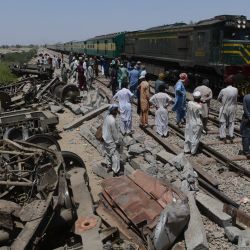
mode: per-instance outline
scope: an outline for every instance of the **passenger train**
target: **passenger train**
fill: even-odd
[[[220,90],[224,85],[224,81],[229,75],[233,75],[238,87],[243,93],[250,84],[250,22],[246,16],[238,15],[221,15],[210,19],[200,21],[194,24],[178,23],[150,28],[146,30],[142,30],[130,32],[123,32],[94,37],[85,41],[70,42],[62,44],[49,45],[48,48],[54,50],[64,53],[68,53],[72,52],[78,54],[86,54],[90,56],[102,56],[109,58],[120,57],[124,59],[136,61],[143,61],[147,67],[147,71],[156,75],[161,72],[168,71],[170,75],[177,76],[179,72],[184,70],[189,73],[190,83],[194,86],[198,84],[202,78],[209,78],[214,90]]]

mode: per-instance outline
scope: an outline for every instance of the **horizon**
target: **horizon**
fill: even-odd
[[[135,1],[131,0],[127,0],[126,3],[118,0],[109,0],[105,2],[95,3],[84,0],[75,0],[73,4],[66,0],[56,0],[52,1],[46,0],[41,1],[27,0],[22,1],[14,0],[9,0],[2,3],[2,12],[0,18],[0,46],[5,45],[39,45],[61,43],[72,41],[83,41],[96,36],[125,31],[129,32],[139,30],[144,30],[152,27],[172,24],[182,22],[189,24],[191,22],[195,23],[199,21],[212,18],[219,15],[244,15],[250,18],[249,12],[250,8],[250,1],[244,0],[240,2],[231,0],[223,0],[219,1],[213,0],[206,2],[194,0],[184,1],[186,0],[176,0],[172,2],[164,0],[158,0],[145,2],[141,0]]]

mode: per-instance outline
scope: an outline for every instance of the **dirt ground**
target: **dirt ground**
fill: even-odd
[[[75,153],[79,155],[85,163],[89,178],[90,182],[90,186],[92,195],[95,202],[98,201],[98,193],[100,193],[101,189],[100,183],[102,179],[98,177],[93,173],[92,169],[92,165],[103,160],[103,159],[95,148],[86,141],[79,133],[80,129],[78,128],[66,131],[63,131],[63,126],[73,121],[77,116],[72,113],[72,112],[65,108],[63,114],[58,114],[59,120],[58,130],[61,131],[60,136],[63,138],[59,140],[60,147],[61,145],[62,150],[70,151]]]

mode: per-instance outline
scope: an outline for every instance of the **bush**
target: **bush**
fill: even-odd
[[[35,56],[37,52],[36,49],[33,49],[26,52],[18,52],[5,54],[2,60],[2,61],[10,64],[14,63],[21,64],[26,63],[30,60]]]
[[[9,68],[8,64],[4,63],[0,63],[0,84],[8,84],[12,82],[17,80],[17,77],[11,73],[10,69]]]
[[[4,54],[5,55],[1,58],[0,65],[0,84],[8,84],[14,82],[12,81],[17,81],[17,77],[13,74],[12,75],[10,68],[8,67],[12,64],[20,64],[27,63],[36,55],[37,51],[36,49],[31,49],[31,50],[24,52],[19,52]]]

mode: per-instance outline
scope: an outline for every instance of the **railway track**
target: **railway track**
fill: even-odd
[[[236,161],[246,161],[247,163],[247,158],[243,155],[238,155],[234,153],[234,155],[230,157],[225,156],[222,152],[223,152],[223,144],[213,135],[217,135],[219,125],[218,118],[219,112],[213,108],[209,116],[209,122],[208,126],[210,127],[210,131],[208,132],[208,136],[203,136],[201,143],[201,151],[206,155],[215,159],[222,164],[226,166],[230,169],[248,177],[250,177],[250,170],[243,167],[234,162]],[[175,134],[179,136],[183,141],[184,135],[184,130],[177,127],[174,123],[174,116],[170,113],[169,117],[170,123],[169,121],[169,126],[171,127]],[[239,128],[235,128],[235,143],[239,148],[241,141],[241,137]],[[154,87],[152,83],[150,85],[150,92],[153,96],[154,92]],[[108,82],[102,81],[99,79],[95,79],[106,86]],[[174,92],[168,91],[169,95],[174,96]],[[64,60],[68,62],[68,59],[65,55]],[[151,110],[151,115],[155,116],[154,114]],[[219,149],[220,146],[222,146],[222,150]],[[190,98],[187,99],[190,100]],[[108,97],[111,98],[113,97]]]
[[[219,126],[219,111],[214,108],[210,107],[209,110],[209,115],[208,120],[209,118],[210,123],[215,124],[218,128]],[[234,131],[234,135],[237,137],[241,137],[241,135],[239,127],[235,127]],[[151,83],[150,86],[150,93],[152,96],[155,92],[155,88],[153,83]],[[168,90],[165,92],[170,95],[170,96],[174,98],[175,96],[175,95],[174,91]],[[187,95],[187,101],[188,101],[192,100],[192,96],[191,93],[188,92]],[[236,118],[236,123],[239,123],[240,121],[239,117]]]
[[[224,203],[224,210],[232,216],[234,213],[233,219],[239,227],[245,228],[250,226],[250,207],[248,203],[242,203],[240,198],[243,196],[249,197],[250,193],[250,184],[249,171],[244,171],[247,169],[243,168],[238,169],[238,164],[231,160],[224,154],[220,154],[215,150],[213,150],[213,145],[206,145],[202,146],[202,152],[196,157],[187,157],[194,169],[198,174],[198,181],[200,190],[206,193]],[[144,133],[149,136],[158,143],[167,151],[177,155],[183,152],[183,130],[178,128],[170,123],[170,136],[167,138],[163,138],[156,133],[153,126],[142,129]],[[205,217],[202,218],[205,228],[207,234],[209,234],[212,226],[215,231],[223,229],[215,226],[213,218],[208,215],[208,219]],[[112,100],[111,91],[107,90],[107,80],[101,79],[96,79],[98,83],[98,87],[103,88],[109,96]],[[153,124],[154,112],[151,110],[149,124]],[[220,242],[221,245],[225,244],[224,240],[220,239],[216,239],[211,241],[214,242]],[[223,249],[234,249],[234,247],[224,246]],[[206,163],[209,159],[213,161],[213,163],[208,165]],[[213,243],[212,242],[211,249],[218,249],[213,247]],[[140,129],[135,127],[136,132]],[[219,145],[224,146],[224,143]],[[133,125],[137,126],[138,124]]]
[[[226,157],[224,152],[219,154],[218,148],[221,147],[222,152],[224,147],[239,147],[238,143],[241,141],[240,136],[235,133],[236,137],[234,144],[221,144],[216,137],[216,133],[218,133],[218,124],[211,119],[209,124],[211,132],[210,134],[203,137],[205,147],[204,151],[194,157],[188,157],[199,176],[198,180],[200,188],[203,191],[223,202],[225,209],[229,210],[235,214],[234,219],[237,221],[237,225],[244,227],[249,223],[250,219],[248,214],[250,211],[250,204],[241,202],[241,197],[250,197],[250,180],[246,173],[247,167],[250,163],[246,160],[241,160],[240,167],[242,167],[242,162],[245,162],[246,168],[238,169],[235,165],[235,159],[228,153]],[[140,131],[146,137],[150,137],[155,143],[160,145],[169,152],[176,154],[183,152],[183,129],[175,129],[174,119],[176,119],[172,113],[169,114],[171,124],[172,122],[174,126],[170,126],[170,136],[166,139],[159,136],[154,130],[153,126],[146,128],[142,131],[136,122],[137,118],[134,118],[138,115],[133,111],[133,119],[136,132]],[[107,89],[108,80],[100,78],[97,78],[95,84],[99,87],[109,100],[112,100],[111,90]],[[203,217],[203,221],[208,235],[212,227],[217,229],[211,221]],[[90,121],[84,126],[90,126],[100,119],[100,116]],[[150,114],[150,124],[154,123],[153,109]],[[211,112],[210,114],[212,118],[216,119],[216,112]],[[222,249],[234,249],[228,245]],[[215,238],[214,240],[218,244],[222,241]],[[206,152],[206,144],[209,148],[208,152]],[[226,244],[225,239],[224,239],[222,244]],[[217,152],[217,158],[213,155]]]
[[[232,171],[237,173],[238,182],[249,182],[250,172],[249,170],[236,163],[235,164],[235,160],[240,160],[249,163],[248,159],[241,159],[244,157],[229,157],[219,151],[214,149],[214,145],[219,145],[223,147],[225,145],[220,143],[216,142],[212,145],[207,145],[205,141],[204,142],[204,137],[209,137],[212,135],[208,135],[203,137],[203,141],[201,143],[201,153],[196,157],[189,157],[196,171],[200,175],[199,182],[200,186],[207,190],[211,194],[224,202],[233,206],[237,208],[240,206],[239,202],[235,202],[234,196],[229,196],[222,192],[218,189],[221,181],[217,173],[211,173],[206,171],[206,167],[204,168],[203,164],[205,161],[214,160],[219,167],[224,166],[223,172],[227,172],[229,173]],[[172,121],[173,119],[170,118],[169,126],[171,129],[169,137],[165,139],[161,137],[154,131],[153,126],[148,127],[143,129],[145,133],[149,135],[161,145],[168,151],[175,154],[179,154],[183,151],[183,147],[180,147],[180,144],[183,145],[184,135],[184,130],[177,127]],[[95,79],[99,83],[99,87],[104,89],[107,93],[107,80],[101,79]],[[154,112],[150,110],[151,119],[151,123],[154,118]],[[250,208],[246,206],[245,211],[249,212]],[[111,94],[108,98],[112,99]],[[230,146],[233,144],[229,144]],[[204,161],[201,159],[205,159]]]

